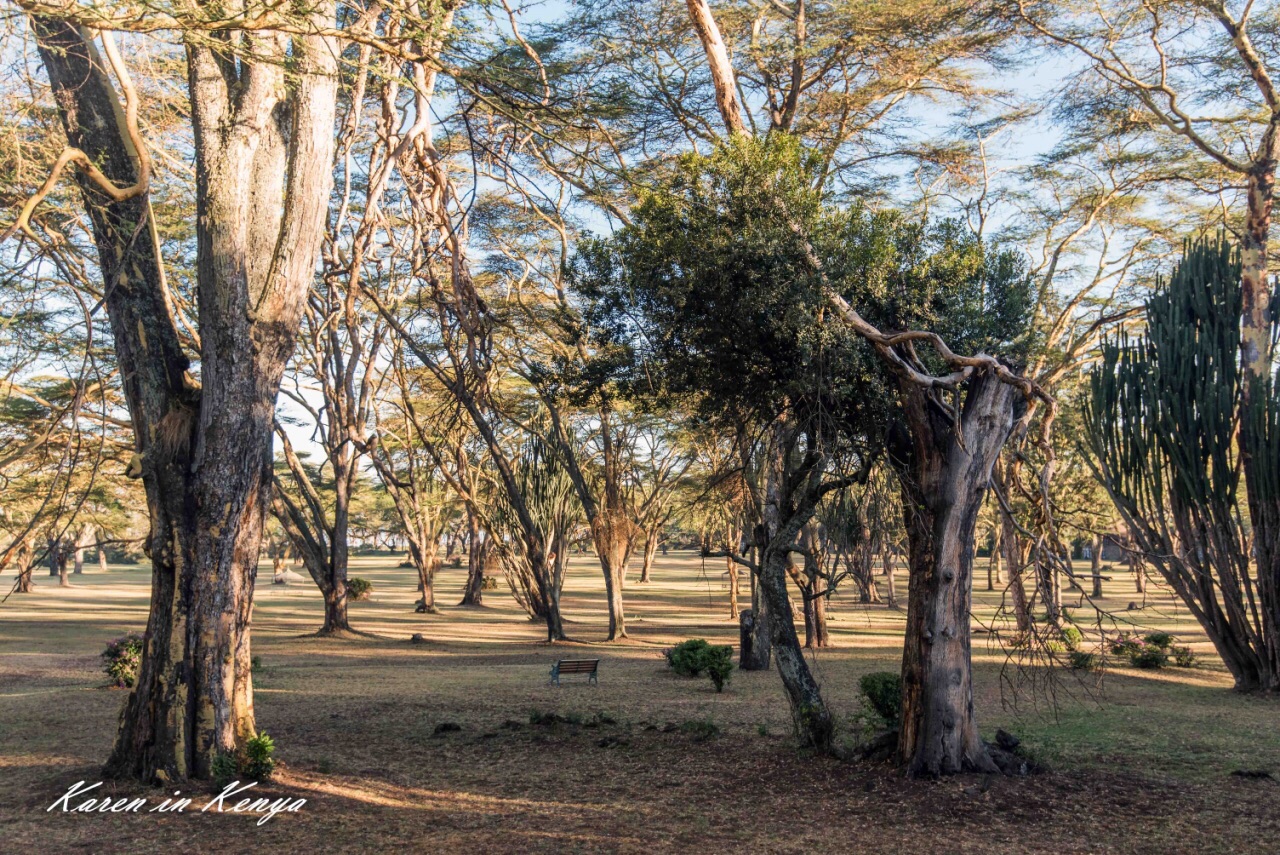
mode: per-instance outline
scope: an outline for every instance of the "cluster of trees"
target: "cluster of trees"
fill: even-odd
[[[435,611],[434,575],[457,543],[467,555],[466,604],[478,604],[495,569],[550,642],[564,638],[559,592],[574,548],[590,543],[607,591],[608,639],[626,638],[624,588],[633,562],[647,582],[659,542],[675,523],[698,534],[704,555],[724,557],[735,616],[741,572],[751,581],[740,666],[778,669],[801,742],[832,752],[834,720],[802,649],[827,644],[825,602],[844,583],[861,595],[906,607],[899,761],[916,775],[995,769],[973,717],[969,611],[977,543],[992,547],[986,586],[1007,585],[1006,620],[1027,648],[1063,622],[1063,582],[1085,594],[1066,557],[1073,543],[1100,547],[1118,523],[1203,623],[1243,690],[1280,684],[1280,450],[1271,369],[1275,336],[1266,258],[1280,106],[1269,72],[1280,16],[1272,6],[1133,2],[1111,12],[1066,2],[629,0],[543,10],[456,1],[181,6],[24,0],[3,35],[10,55],[0,177],[9,222],[0,238],[1,567],[137,541],[151,562],[153,593],[144,654],[107,769],[149,781],[201,777],[255,734],[249,626],[259,556],[266,545],[296,553],[325,598],[324,634],[351,634],[346,578],[353,539],[395,536],[417,571],[425,613]],[[1016,73],[1029,54],[1071,82],[1045,96],[1020,90]],[[1224,229],[1231,239],[1192,247],[1165,286],[1184,237]]]

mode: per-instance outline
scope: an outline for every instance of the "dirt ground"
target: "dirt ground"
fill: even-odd
[[[353,624],[374,637],[342,641],[306,637],[320,625],[320,599],[310,581],[287,588],[260,583],[254,621],[257,723],[276,740],[281,767],[264,794],[307,801],[299,810],[272,818],[200,811],[212,795],[199,789],[184,813],[81,814],[47,810],[77,781],[97,782],[125,692],[107,688],[98,655],[110,638],[144,627],[150,573],[141,567],[87,573],[62,590],[53,579],[0,605],[0,852],[596,852],[1103,853],[1280,853],[1280,783],[1232,772],[1266,770],[1280,779],[1280,699],[1239,697],[1185,610],[1155,591],[1143,599],[1121,567],[1114,569],[1103,604],[1142,629],[1167,628],[1201,653],[1201,667],[1153,672],[1115,666],[1098,683],[1021,668],[982,634],[975,641],[977,707],[984,734],[1005,727],[1054,771],[1024,780],[965,776],[943,781],[909,781],[887,766],[813,758],[796,751],[777,674],[736,672],[722,695],[708,681],[680,679],[667,671],[660,651],[685,637],[737,643],[720,563],[676,552],[659,560],[652,584],[626,588],[629,642],[605,645],[603,583],[590,555],[575,558],[564,597],[571,643],[548,646],[504,590],[488,592],[484,609],[455,609],[465,571],[444,570],[439,582],[440,615],[414,615],[414,578],[390,556],[358,558],[352,572],[375,583],[373,600],[352,605]],[[897,669],[903,614],[881,605],[858,605],[845,590],[832,605],[834,647],[814,654],[812,663],[849,742],[858,732],[857,680],[868,671]],[[601,657],[599,686],[568,679],[559,689],[546,683],[557,657]],[[99,792],[159,803],[172,792],[108,782]],[[989,626],[999,594],[976,592],[975,625]],[[566,720],[534,725],[531,713]]]

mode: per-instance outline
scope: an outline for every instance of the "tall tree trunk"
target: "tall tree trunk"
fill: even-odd
[[[100,545],[97,549],[97,560],[100,572],[105,573],[108,571],[108,567],[107,556],[105,547]]]
[[[739,616],[738,589],[739,579],[739,569],[737,564],[732,557],[726,557],[726,569],[729,591],[731,619],[737,620]]]
[[[481,544],[481,534],[479,521],[472,507],[467,505],[467,542],[468,572],[464,595],[459,606],[481,606],[483,601],[483,592],[485,560],[487,550]]]
[[[627,514],[603,506],[597,512],[591,524],[594,543],[604,576],[608,609],[608,640],[612,641],[627,637],[622,593],[625,571],[632,544],[631,523]]]
[[[816,647],[815,607],[815,599],[812,595],[813,588],[806,576],[801,574],[788,556],[787,571],[795,583],[801,595],[802,611],[805,635],[804,645],[805,649],[812,649]]]
[[[1129,550],[1129,561],[1134,577],[1135,587],[1136,593],[1145,594],[1147,585],[1145,561],[1141,554],[1137,549]]]
[[[652,568],[657,551],[662,530],[661,526],[656,526],[645,532],[645,540],[641,576],[638,583],[646,584],[650,582]]]
[[[233,63],[203,40],[187,46],[196,182],[196,291],[201,340],[200,383],[192,380],[170,311],[155,227],[146,193],[113,202],[84,172],[77,175],[98,250],[107,311],[136,442],[131,471],[145,483],[151,527],[146,546],[153,565],[151,606],[138,678],[125,706],[106,774],[163,783],[209,775],[216,755],[233,752],[255,733],[248,628],[260,541],[270,489],[272,421],[281,374],[292,350],[303,299],[314,273],[331,182],[336,96],[336,47],[326,37],[302,36],[290,40],[262,34],[251,37],[256,52]],[[62,21],[36,17],[32,25],[68,139],[118,187],[136,186],[145,153],[138,150],[102,62],[82,31]],[[334,8],[314,7],[314,21],[322,26]],[[286,87],[284,60],[287,51],[292,70]]]
[[[1236,658],[1236,686],[1239,691],[1280,689],[1280,492],[1275,485],[1275,440],[1269,410],[1276,406],[1267,400],[1276,395],[1273,378],[1275,317],[1273,285],[1269,280],[1269,232],[1273,206],[1277,162],[1280,157],[1280,116],[1273,111],[1248,172],[1246,200],[1247,210],[1241,241],[1241,417],[1239,421],[1239,453],[1245,481],[1256,576],[1258,620],[1266,640],[1264,656]],[[1140,593],[1145,594],[1145,565],[1140,558],[1134,565]],[[1239,33],[1232,32],[1239,50]],[[1252,659],[1247,672],[1244,663]]]
[[[896,583],[896,558],[891,550],[886,550],[882,555],[882,559],[884,566],[884,573],[886,581],[887,605],[891,608],[897,608]]]
[[[95,527],[86,523],[82,528],[75,542],[74,555],[74,566],[73,573],[78,575],[83,573],[84,557],[87,548],[97,540]]]
[[[1091,575],[1092,583],[1091,598],[1098,599],[1103,596],[1101,569],[1103,542],[1101,535],[1095,534],[1091,540]]]
[[[792,483],[790,456],[798,433],[785,415],[777,418],[772,426],[766,456],[764,499],[761,516],[764,539],[757,586],[766,611],[773,657],[790,703],[793,722],[800,743],[827,754],[833,749],[834,722],[804,656],[796,631],[787,585],[787,570],[791,552],[803,526],[810,522],[818,496],[807,493],[807,485]]]
[[[909,548],[909,599],[902,674],[903,686],[902,721],[897,753],[912,775],[934,776],[967,771],[996,771],[980,737],[973,708],[970,630],[972,565],[976,524],[993,466],[1013,426],[1015,389],[985,371],[969,379],[958,428],[952,424],[951,414],[916,385],[903,380],[900,389],[905,425],[894,430],[890,459],[899,476]]]
[[[1033,624],[1030,606],[1023,579],[1024,561],[1023,541],[1018,532],[1014,520],[1002,508],[999,512],[1000,524],[999,543],[1006,572],[1009,593],[1018,634],[1025,638],[1031,633]],[[998,460],[993,469],[993,480],[1005,496],[1010,495],[1007,473],[1002,462]]]
[[[994,591],[1001,580],[1001,555],[1002,549],[1001,526],[997,526],[994,534],[987,570],[987,578],[986,591]]]
[[[15,559],[16,563],[17,579],[15,590],[18,593],[30,593],[32,588],[32,570],[33,550],[29,538],[24,537],[17,547]]]
[[[826,648],[830,646],[830,637],[827,616],[828,595],[822,594],[814,598],[813,604],[814,626],[817,647]]]

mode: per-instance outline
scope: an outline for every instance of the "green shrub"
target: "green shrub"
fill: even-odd
[[[703,639],[691,639],[678,644],[665,652],[668,663],[678,675],[689,677],[696,677],[701,673],[703,666],[702,662],[704,652],[710,645]]]
[[[1173,636],[1166,632],[1154,632],[1147,635],[1144,640],[1147,644],[1155,647],[1161,650],[1167,650],[1172,644],[1174,640]]]
[[[1069,655],[1070,666],[1073,670],[1092,671],[1098,667],[1097,654],[1076,650],[1072,650]]]
[[[1189,647],[1181,646],[1171,648],[1175,663],[1179,667],[1187,668],[1194,667],[1196,663],[1196,657],[1193,651]]]
[[[224,788],[231,783],[239,778],[239,765],[234,754],[230,753],[220,753],[214,757],[211,766],[211,775],[216,786],[220,788]]]
[[[368,599],[372,593],[373,587],[372,583],[365,579],[358,577],[350,577],[347,581],[347,593],[349,599],[358,601]]]
[[[711,645],[703,639],[691,639],[677,645],[664,653],[669,665],[677,674],[687,677],[695,677],[704,673],[710,678],[717,692],[721,692],[731,676],[733,669],[733,647]]]
[[[859,684],[860,690],[867,705],[891,728],[897,728],[901,714],[902,687],[900,674],[889,672],[875,672],[862,676]]]
[[[144,643],[143,637],[135,633],[129,633],[110,642],[101,655],[104,662],[105,671],[115,686],[123,688],[133,687],[138,675]]]
[[[685,733],[693,737],[694,742],[704,742],[716,736],[719,732],[719,728],[714,722],[709,719],[703,720],[692,720],[683,722],[680,727],[681,732]]]
[[[1155,644],[1146,644],[1129,654],[1131,663],[1136,667],[1149,670],[1162,668],[1167,664],[1168,656],[1165,650]]]
[[[1045,642],[1045,650],[1050,653],[1055,654],[1062,653],[1067,650],[1067,646],[1061,641],[1050,639]]]
[[[712,682],[717,693],[722,692],[725,685],[730,679],[733,670],[732,647],[727,646],[710,646],[704,651],[703,658],[704,669]]]
[[[1109,649],[1113,655],[1131,657],[1136,653],[1141,651],[1145,644],[1139,637],[1132,635],[1121,634],[1111,641],[1109,645]]]
[[[1078,651],[1083,641],[1083,634],[1079,628],[1073,625],[1069,624],[1062,628],[1060,635],[1062,642],[1068,651]]]
[[[244,756],[241,762],[241,772],[251,780],[256,781],[263,781],[268,779],[272,776],[275,766],[274,752],[275,748],[274,742],[264,730],[248,740],[245,747]]]
[[[215,756],[211,765],[211,775],[217,787],[225,787],[237,779],[243,782],[254,781],[259,782],[267,780],[272,776],[276,764],[274,757],[275,743],[266,732],[260,732],[246,742],[243,750],[237,753],[222,753]]]

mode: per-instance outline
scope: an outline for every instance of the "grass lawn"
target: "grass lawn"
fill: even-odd
[[[302,809],[257,826],[257,817],[198,812],[209,797],[201,791],[184,814],[62,814],[44,810],[78,780],[98,781],[125,692],[107,688],[98,656],[109,639],[145,626],[150,573],[144,568],[89,569],[64,590],[52,579],[0,606],[0,852],[620,852],[697,851],[911,853],[1280,852],[1280,783],[1231,775],[1236,770],[1269,770],[1280,780],[1280,699],[1240,697],[1186,611],[1154,588],[1142,599],[1121,567],[1114,569],[1103,602],[1119,618],[1172,632],[1201,655],[1199,668],[1142,671],[1117,664],[1096,681],[1024,666],[980,635],[975,637],[976,701],[984,733],[1007,728],[1054,771],[1029,779],[960,778],[912,783],[887,766],[809,758],[792,747],[788,710],[776,673],[736,673],[722,695],[707,681],[676,678],[666,669],[660,651],[685,637],[737,644],[720,562],[676,552],[658,561],[652,584],[626,587],[629,641],[606,645],[603,581],[591,556],[574,557],[564,599],[570,643],[549,646],[504,590],[487,592],[483,609],[455,609],[466,571],[446,569],[438,581],[439,616],[414,614],[414,576],[389,556],[354,559],[352,573],[374,582],[373,600],[352,604],[352,624],[374,636],[350,641],[308,638],[322,620],[320,595],[309,582],[288,587],[259,584],[254,617],[257,722],[276,739],[281,767],[264,792],[308,800]],[[903,613],[852,601],[852,585],[831,604],[833,646],[810,660],[847,735],[856,731],[858,678],[869,671],[897,670]],[[601,657],[599,686],[568,678],[560,689],[546,684],[557,657]],[[99,790],[160,802],[169,792],[109,783]],[[975,622],[988,625],[1000,594],[976,591]],[[530,712],[558,713],[569,723],[532,725]]]

